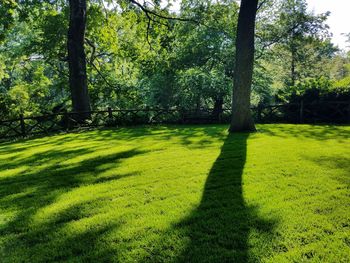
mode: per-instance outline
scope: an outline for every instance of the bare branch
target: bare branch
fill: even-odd
[[[85,40],[88,45],[92,48],[92,52],[90,58],[90,64],[92,64],[94,59],[95,59],[95,55],[96,47],[92,41],[85,37]]]
[[[105,2],[103,0],[99,0],[100,5],[103,7],[105,14],[105,21],[107,25],[108,23],[108,17],[109,19],[108,11],[105,5]]]
[[[258,12],[261,8],[268,0],[264,0],[260,1],[260,2],[257,8],[257,10]]]
[[[108,86],[112,88],[117,88],[120,92],[120,89],[118,85],[113,84],[109,82],[106,78],[97,67],[94,63],[91,63],[91,64],[95,70],[96,70],[98,74]]]
[[[198,23],[198,21],[188,18],[175,17],[163,15],[156,12],[147,8],[138,2],[134,0],[129,0],[129,1],[137,6],[147,15],[147,14],[150,15],[163,19],[172,20],[184,21]],[[152,20],[154,20],[153,18]]]
[[[149,45],[151,51],[153,49],[152,46],[150,42],[149,36],[151,21],[151,19],[148,19],[147,28],[146,35],[146,39]]]

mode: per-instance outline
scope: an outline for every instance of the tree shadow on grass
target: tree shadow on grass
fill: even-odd
[[[107,136],[111,138],[118,138],[124,140],[137,140],[151,136],[155,136],[163,141],[170,141],[175,138],[176,139],[175,143],[189,147],[194,148],[201,148],[212,143],[216,141],[223,141],[225,137],[225,131],[227,125],[219,124],[215,125],[211,124],[212,125],[179,125],[153,126],[148,126],[136,128],[107,129],[96,131],[101,136]]]
[[[24,189],[33,187],[42,189],[51,188],[56,190],[60,187],[66,187],[70,188],[78,186],[84,183],[93,183],[104,180],[98,175],[110,169],[104,165],[112,164],[117,166],[123,159],[130,158],[136,155],[146,153],[146,151],[132,149],[102,156],[98,156],[91,158],[69,165],[61,165],[60,161],[65,160],[69,157],[72,158],[91,152],[80,149],[77,150],[61,151],[53,151],[34,154],[27,158],[21,159],[10,164],[5,163],[0,166],[0,171],[16,167],[20,167],[24,165],[34,166],[33,170],[30,168],[23,171],[16,175],[9,177],[0,178],[0,198],[6,195],[15,193],[19,191],[23,192]],[[45,160],[51,164],[42,169],[35,169],[36,166]],[[115,178],[120,178],[124,176],[119,175]]]
[[[106,262],[117,256],[108,245],[102,239],[106,235],[121,225],[122,219],[115,218],[111,223],[108,218],[102,220],[104,216],[94,219],[95,214],[87,209],[90,202],[102,197],[99,204],[104,204],[109,200],[104,200],[102,195],[94,197],[94,193],[89,194],[88,189],[83,193],[89,197],[84,199],[70,200],[66,198],[67,203],[56,206],[60,196],[79,189],[83,186],[92,187],[99,189],[101,184],[131,176],[137,175],[137,172],[126,174],[119,174],[113,173],[108,176],[101,175],[110,168],[109,164],[118,165],[125,159],[145,153],[145,151],[133,149],[100,156],[90,157],[82,161],[66,166],[59,165],[61,158],[81,156],[85,152],[80,149],[78,150],[44,152],[32,155],[28,158],[19,159],[15,162],[16,166],[33,164],[45,157],[45,160],[54,160],[49,165],[29,168],[22,173],[7,177],[0,177],[0,254],[1,262],[41,262],[62,261],[75,259],[79,261],[95,261],[102,260]],[[0,172],[8,168],[7,164],[0,164]],[[43,217],[36,217],[40,211],[44,213]],[[75,225],[76,221],[83,222]]]
[[[190,242],[186,249],[180,258],[180,261],[187,262],[248,262],[249,256],[248,236],[250,231],[253,227],[264,235],[271,233],[273,225],[273,222],[266,221],[259,218],[254,208],[248,207],[245,202],[243,195],[243,180],[242,176],[246,158],[247,144],[248,134],[236,134],[228,136],[223,145],[219,156],[212,167],[206,182],[202,199],[198,209],[195,210],[190,217],[180,224],[189,228]]]
[[[14,208],[21,212],[14,218],[0,227],[0,235],[10,236],[2,245],[0,240],[0,256],[5,256],[10,261],[40,262],[74,260],[79,261],[99,261],[110,262],[117,259],[116,250],[111,248],[109,242],[103,242],[103,238],[124,223],[122,218],[112,222],[96,221],[87,223],[85,229],[66,233],[66,225],[74,225],[74,221],[86,220],[97,215],[91,214],[85,210],[84,203],[79,202],[72,205],[61,207],[58,214],[52,214],[50,209],[61,195],[85,184],[107,183],[109,179],[93,176],[105,171],[110,163],[117,163],[124,158],[129,158],[145,152],[135,149],[126,151],[104,156],[89,158],[79,163],[74,163],[67,167],[61,167],[58,159],[50,166],[38,171],[30,171],[0,180],[0,209]],[[237,262],[259,261],[254,257],[268,246],[274,222],[262,219],[255,208],[247,205],[243,197],[242,176],[246,158],[248,134],[237,134],[217,139],[217,135],[223,135],[223,126],[214,127],[208,131],[199,127],[187,128],[179,132],[179,142],[185,144],[206,144],[201,138],[203,134],[216,141],[224,141],[220,155],[215,162],[208,176],[200,204],[190,215],[170,227],[169,231],[165,231],[163,238],[145,248],[147,255],[144,261],[155,262]],[[28,158],[14,160],[18,166],[31,163],[38,159],[55,159],[63,155],[67,158],[88,153],[91,149],[66,149],[61,151],[43,152],[32,155]],[[110,129],[97,134],[101,140],[106,138],[129,140],[134,135],[140,140],[154,133],[150,130],[133,132],[128,129],[121,133]],[[252,233],[265,241],[265,247],[254,254],[248,242]],[[41,211],[48,219],[33,225],[31,219]],[[178,128],[159,133],[160,140],[168,140]],[[86,133],[80,140],[87,140],[97,135]],[[198,140],[193,142],[191,135],[198,136]],[[116,175],[116,178],[135,175]],[[178,247],[176,241],[181,243]],[[159,236],[157,230],[157,241]]]
[[[166,126],[144,126],[117,128],[104,128],[65,134],[43,136],[35,138],[26,139],[22,139],[12,142],[6,142],[0,143],[0,154],[18,154],[32,148],[41,146],[48,146],[52,147],[61,146],[72,142],[76,143],[85,144],[86,142],[103,143],[108,140],[114,145],[122,142],[123,141],[143,141],[151,136],[155,136],[163,141],[168,141],[174,138],[175,133],[177,139],[176,143],[183,145],[194,147],[202,147],[211,143],[217,140],[223,140],[225,135],[223,132],[225,129],[226,125],[172,125],[168,125]]]
[[[213,165],[206,180],[202,197],[199,206],[181,221],[174,224],[166,231],[157,245],[151,244],[150,255],[144,258],[143,262],[164,262],[164,256],[168,262],[258,262],[260,257],[268,253],[272,242],[275,220],[265,219],[258,214],[258,209],[247,204],[244,198],[243,189],[243,172],[246,160],[247,148],[247,141],[249,134],[242,133],[228,135],[223,144],[220,154]],[[174,240],[180,240],[185,245],[182,250],[172,253]],[[256,244],[250,245],[248,241],[252,235]],[[252,247],[257,244],[257,247]]]
[[[10,239],[1,246],[0,251],[2,262],[92,262],[111,262],[118,257],[117,251],[113,249],[105,242],[104,237],[122,226],[122,222],[104,222],[99,224],[95,223],[86,224],[82,229],[69,230],[69,225],[59,222],[51,223],[32,227],[24,233],[16,232],[11,233]],[[74,224],[74,221],[66,221],[65,223]],[[84,215],[82,213],[80,217]]]

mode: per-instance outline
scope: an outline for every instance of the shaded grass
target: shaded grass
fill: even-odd
[[[143,127],[131,129],[113,129],[53,136],[14,143],[0,144],[0,262],[48,262],[52,261],[93,262],[300,262],[306,261],[321,262],[349,262],[350,249],[349,138],[350,126],[270,125],[260,125],[260,133],[227,135],[226,126],[198,126]]]

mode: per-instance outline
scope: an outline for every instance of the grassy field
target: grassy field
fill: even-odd
[[[228,135],[226,126],[179,126],[100,130],[75,134],[60,135],[12,143],[0,143],[0,262],[49,262],[53,261],[90,262],[309,262],[350,262],[350,126],[260,125],[258,133]]]

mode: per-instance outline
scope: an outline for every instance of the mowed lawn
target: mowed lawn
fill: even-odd
[[[227,126],[220,125],[202,126],[180,126],[125,128],[102,130],[52,136],[36,139],[0,144],[0,262],[217,262],[350,262],[350,126],[272,125],[259,125],[259,133],[227,135]]]

